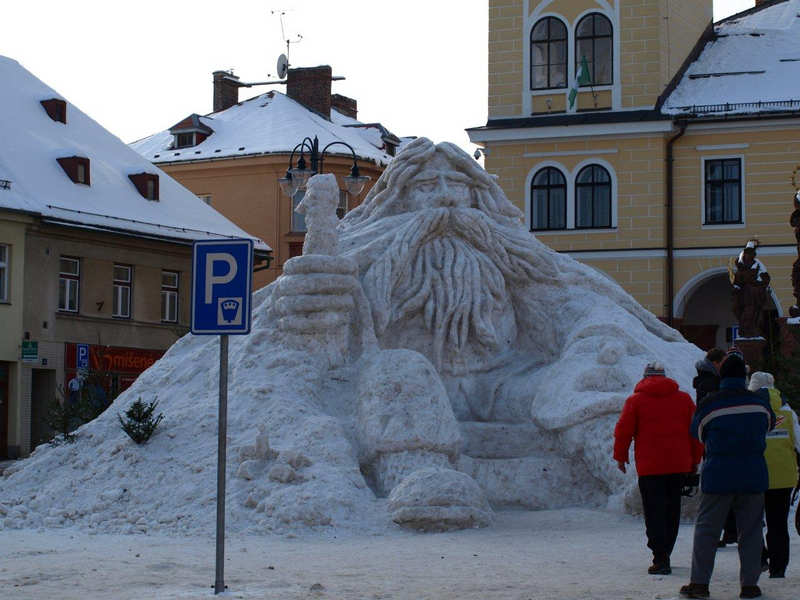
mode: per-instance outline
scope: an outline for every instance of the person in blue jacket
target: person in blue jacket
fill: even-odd
[[[736,516],[740,563],[740,598],[755,598],[762,595],[757,583],[761,572],[762,529],[762,516],[764,508],[764,492],[768,489],[769,479],[764,455],[767,432],[775,426],[776,416],[765,396],[746,390],[746,365],[739,351],[730,351],[723,360],[720,369],[720,390],[708,396],[696,412],[691,425],[691,433],[704,444],[705,453],[701,477],[702,496],[695,526],[690,583],[680,588],[680,596],[690,598],[709,598],[709,588],[718,542],[728,511],[732,508]]]

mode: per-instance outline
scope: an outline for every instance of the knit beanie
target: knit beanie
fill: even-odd
[[[643,377],[657,376],[665,376],[665,370],[663,364],[659,362],[652,362],[647,364],[644,370]]]
[[[737,378],[744,379],[746,376],[746,367],[743,358],[737,353],[729,353],[722,362],[720,369],[720,376],[722,379],[727,378]]]
[[[771,373],[758,371],[752,374],[750,380],[748,387],[749,391],[756,391],[763,388],[770,388],[774,387],[774,378]]]

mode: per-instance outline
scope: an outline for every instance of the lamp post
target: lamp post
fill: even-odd
[[[284,177],[278,180],[282,190],[289,198],[294,197],[298,190],[304,189],[309,177],[322,172],[325,156],[329,148],[336,145],[342,145],[349,149],[352,155],[353,163],[349,175],[343,178],[348,193],[353,196],[359,196],[370,177],[360,175],[357,163],[357,159],[354,149],[347,142],[337,141],[329,142],[320,153],[318,139],[316,135],[313,139],[306,137],[294,147],[290,155],[289,166]],[[293,158],[298,151],[300,155],[297,164],[293,167]],[[306,151],[309,155],[310,165],[306,164],[305,155]]]

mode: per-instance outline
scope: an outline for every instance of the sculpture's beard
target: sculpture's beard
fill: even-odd
[[[482,353],[494,352],[499,347],[495,316],[508,308],[510,300],[506,284],[507,280],[530,280],[531,268],[528,260],[515,248],[513,238],[502,235],[502,228],[482,211],[463,208],[438,208],[419,211],[398,230],[388,247],[369,268],[364,277],[364,288],[372,304],[376,333],[379,337],[392,324],[401,325],[418,316],[433,339],[427,354],[437,366],[441,366],[443,350],[460,352],[468,343]]]

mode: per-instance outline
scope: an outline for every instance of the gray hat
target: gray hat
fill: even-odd
[[[665,376],[665,370],[663,364],[659,362],[655,361],[647,364],[644,370],[643,377],[657,376]]]

